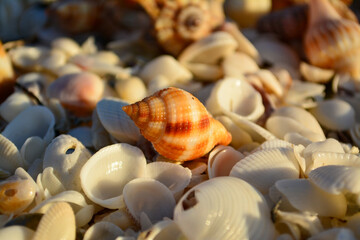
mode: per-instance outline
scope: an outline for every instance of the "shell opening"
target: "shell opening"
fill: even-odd
[[[65,153],[68,154],[72,154],[74,152],[76,147],[75,146],[71,146],[73,147],[68,148]]]
[[[17,191],[16,189],[8,189],[5,191],[5,195],[8,197],[12,197],[16,195]]]
[[[195,195],[195,191],[193,191],[189,193],[186,198],[182,201],[182,205],[184,210],[185,211],[195,206],[197,203],[198,202]]]

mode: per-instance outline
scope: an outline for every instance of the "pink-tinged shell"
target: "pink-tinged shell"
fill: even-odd
[[[231,135],[220,122],[211,117],[204,106],[199,100],[189,93],[183,90],[171,87],[161,90],[139,102],[126,106],[122,108],[130,117],[140,129],[143,136],[151,142],[158,153],[170,159],[177,161],[185,161],[198,158],[206,154],[217,144],[228,145],[232,139]]]
[[[340,72],[348,73],[355,78],[360,78],[360,25],[356,22],[341,18],[341,17],[335,10],[327,0],[311,0],[310,5],[309,26],[304,39],[304,46],[306,55],[311,64],[324,68],[330,68]]]
[[[75,115],[80,116],[88,115],[95,107],[97,102],[102,98],[104,91],[104,84],[102,80],[96,75],[91,73],[85,72],[70,74],[62,76],[49,85],[47,90],[47,94],[49,98],[57,98],[65,108],[74,113]]]

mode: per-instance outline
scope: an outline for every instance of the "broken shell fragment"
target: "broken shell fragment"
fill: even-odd
[[[160,154],[170,159],[177,161],[183,161],[195,159],[206,154],[217,144],[228,145],[231,141],[231,135],[220,122],[212,118],[200,101],[186,91],[172,87],[161,90],[139,102],[126,106],[122,108],[133,120],[140,130],[143,136],[152,143],[156,151]]]

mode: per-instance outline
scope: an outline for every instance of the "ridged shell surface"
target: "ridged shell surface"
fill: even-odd
[[[202,156],[209,152],[216,144],[227,145],[231,142],[231,135],[219,121],[213,119],[201,102],[191,94],[183,90],[176,88],[168,88],[159,91],[141,101],[122,108],[134,121],[139,128],[143,136],[151,142],[156,150],[162,155],[170,159],[180,161],[191,160]]]

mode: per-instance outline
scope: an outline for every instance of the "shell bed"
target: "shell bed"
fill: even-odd
[[[53,239],[74,240],[240,240],[296,240],[309,239],[360,240],[360,48],[360,1],[344,0],[112,0],[103,1],[81,0],[0,0],[0,239],[43,240]]]

